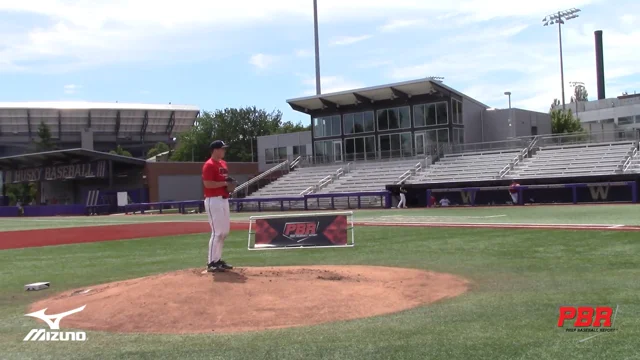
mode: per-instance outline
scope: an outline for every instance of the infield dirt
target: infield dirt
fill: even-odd
[[[468,290],[469,282],[456,276],[413,269],[365,266],[312,266],[296,267],[240,268],[227,273],[202,274],[202,269],[193,269],[71,290],[32,304],[31,311],[47,308],[47,314],[55,314],[87,305],[84,310],[64,318],[62,328],[116,332],[163,333],[226,333],[292,327],[355,319],[397,312],[459,295]]]

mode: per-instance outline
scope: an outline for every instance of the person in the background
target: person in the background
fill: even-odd
[[[430,206],[431,207],[436,205],[436,198],[432,195],[431,195],[428,201],[429,201],[428,206]]]
[[[447,207],[451,204],[450,203],[449,199],[445,197],[443,197],[440,201],[440,203],[439,201],[441,207]]]
[[[403,208],[407,208],[406,203],[406,195],[407,191],[402,184],[399,190],[400,194],[400,201],[397,207],[398,209]]]
[[[518,203],[518,195],[519,189],[517,188],[521,185],[514,180],[513,180],[509,188],[509,192],[512,199],[514,205],[517,205]]]

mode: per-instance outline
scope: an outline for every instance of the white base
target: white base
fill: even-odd
[[[34,283],[25,285],[24,287],[26,291],[36,291],[40,290],[47,289],[50,287],[50,282],[37,282],[39,283]]]

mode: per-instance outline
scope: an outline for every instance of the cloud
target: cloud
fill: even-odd
[[[64,85],[64,93],[67,94],[73,94],[77,93],[78,90],[82,88],[82,86],[74,84],[67,84],[69,85]]]
[[[633,26],[635,23],[637,19],[638,18],[634,15],[630,14],[626,14],[622,16],[621,15],[620,20],[623,25],[629,26]]]
[[[314,51],[305,49],[298,49],[300,50],[296,50],[294,54],[295,56],[301,58],[305,58],[314,56]]]
[[[384,32],[391,32],[410,27],[415,27],[413,26],[424,24],[426,20],[411,19],[399,20],[391,20],[386,23],[378,28],[379,31]]]
[[[275,63],[276,63],[278,58],[276,56],[259,53],[260,54],[255,54],[250,57],[249,62],[249,63],[255,67],[260,70],[265,70],[269,68]]]
[[[342,46],[354,44],[371,38],[373,36],[369,35],[362,35],[360,36],[343,36],[335,38],[330,41],[330,45],[333,46]]]
[[[320,80],[321,84],[321,88],[322,94],[325,94],[343,91],[365,87],[360,81],[349,80],[341,76],[321,76]],[[302,81],[305,86],[311,87],[304,91],[304,96],[310,96],[316,94],[315,85],[315,77],[304,76]]]

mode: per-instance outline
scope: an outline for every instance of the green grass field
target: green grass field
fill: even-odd
[[[452,273],[472,281],[471,290],[460,297],[390,315],[301,328],[223,335],[159,335],[89,332],[85,343],[21,342],[37,321],[24,316],[28,304],[62,290],[183,269],[203,266],[208,238],[205,234],[0,251],[0,359],[391,359],[640,359],[640,232],[594,231],[357,227],[356,248],[250,252],[246,250],[246,232],[233,232],[225,246],[225,258],[236,266],[266,266],[318,264],[360,264],[416,268]],[[363,211],[355,213],[358,220],[399,219],[454,222],[636,225],[640,223],[635,206],[539,206],[535,207]],[[567,305],[620,305],[615,324],[616,332],[603,334],[587,341],[579,342],[593,334],[562,332],[556,328],[558,306]],[[153,216],[75,218],[0,220],[0,230],[81,226],[154,221],[205,220],[201,215]],[[52,289],[39,292],[23,292],[23,284],[42,280],[52,281]],[[205,306],[222,295],[214,294],[208,299],[192,299]],[[248,214],[236,214],[235,219],[247,218]]]

